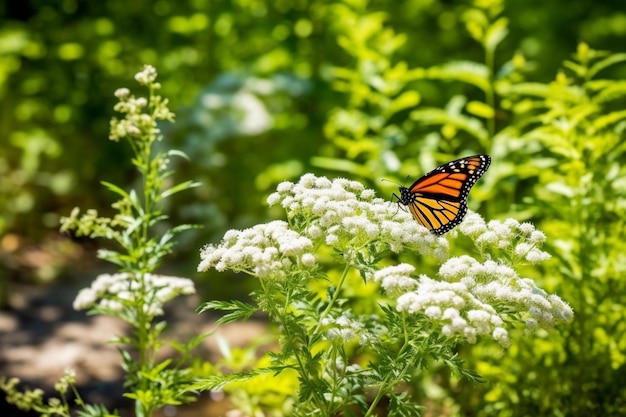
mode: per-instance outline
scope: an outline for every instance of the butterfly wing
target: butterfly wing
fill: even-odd
[[[455,160],[440,166],[425,175],[413,183],[409,188],[400,187],[399,203],[406,205],[416,221],[436,234],[440,235],[449,231],[461,222],[467,211],[467,199],[470,189],[489,167],[492,159],[487,155],[476,155]]]

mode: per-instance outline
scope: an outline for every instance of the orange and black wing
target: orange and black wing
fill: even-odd
[[[400,196],[397,201],[408,207],[413,216],[418,222],[434,233],[440,235],[449,231],[461,222],[467,211],[467,198],[470,190],[475,183],[487,171],[492,159],[486,155],[476,155],[459,159],[440,166],[414,182],[409,188],[400,187]]]

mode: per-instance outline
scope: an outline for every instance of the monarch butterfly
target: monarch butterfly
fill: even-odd
[[[467,200],[470,189],[486,171],[490,165],[492,159],[487,155],[474,155],[452,161],[438,167],[417,180],[408,188],[401,186],[399,188],[400,196],[393,194],[398,203],[408,207],[416,221],[437,235],[441,235],[449,231],[461,222],[467,211]]]

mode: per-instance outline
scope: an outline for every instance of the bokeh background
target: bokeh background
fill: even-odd
[[[626,407],[625,352],[623,317],[624,257],[619,255],[623,244],[623,152],[597,147],[609,140],[599,134],[577,148],[603,157],[577,158],[539,140],[526,139],[529,124],[517,124],[513,95],[492,100],[474,85],[436,71],[449,63],[462,61],[492,68],[491,80],[503,77],[518,83],[511,68],[516,66],[524,80],[546,86],[555,80],[584,41],[591,48],[618,55],[626,50],[626,8],[622,1],[370,0],[244,0],[134,1],[24,0],[0,2],[0,305],[9,317],[28,307],[23,291],[71,295],[99,272],[113,270],[95,259],[96,242],[59,234],[59,219],[77,206],[110,214],[114,197],[98,184],[103,180],[131,188],[136,180],[125,145],[107,140],[115,89],[127,86],[140,95],[132,76],[146,64],[154,65],[177,122],[162,126],[165,147],[183,150],[191,159],[173,161],[177,180],[198,180],[203,186],[176,196],[168,208],[171,224],[196,223],[204,227],[181,235],[177,249],[163,270],[196,279],[202,299],[246,297],[255,284],[239,277],[227,279],[195,273],[200,246],[217,241],[229,228],[242,228],[282,216],[280,210],[269,209],[264,200],[281,180],[295,180],[305,172],[356,179],[390,197],[396,186],[379,181],[382,177],[406,184],[439,164],[471,153],[491,153],[493,166],[471,195],[470,207],[488,218],[513,218],[536,223],[557,246],[553,266],[532,276],[550,291],[558,292],[574,306],[579,324],[535,342],[526,340],[506,353],[485,345],[461,351],[470,366],[476,366],[491,382],[469,389],[453,378],[439,375],[441,391],[425,393],[432,401],[455,406],[440,412],[465,415],[616,415]],[[589,190],[581,207],[612,207],[610,212],[597,211],[592,227],[569,235],[571,216],[558,211],[575,197],[562,190],[600,179],[602,188]],[[507,32],[491,52],[476,39],[483,18],[493,22],[503,17]],[[470,116],[484,128],[443,120],[433,109]],[[601,78],[619,85],[626,76],[626,64],[607,67]],[[618,118],[609,123],[616,150],[625,138]],[[581,159],[591,178],[570,176]],[[489,108],[466,105],[477,101],[495,106],[497,116],[489,118]],[[617,97],[606,111],[624,109],[624,97]],[[384,98],[404,97],[393,109]],[[8,369],[9,360],[4,356],[0,365]]]

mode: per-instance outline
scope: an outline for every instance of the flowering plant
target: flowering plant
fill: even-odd
[[[148,89],[148,98],[132,96],[128,88],[118,89],[115,94],[119,101],[115,107],[125,117],[112,120],[110,139],[116,141],[126,139],[134,152],[132,163],[139,171],[142,181],[138,190],[127,191],[109,182],[102,184],[121,198],[111,206],[118,211],[112,218],[99,216],[96,210],[91,209],[82,214],[76,207],[69,216],[62,219],[62,231],[73,231],[76,235],[110,239],[119,246],[120,250],[99,250],[98,256],[118,266],[120,273],[99,275],[89,287],[80,291],[74,302],[74,309],[86,309],[92,314],[105,314],[120,318],[132,328],[130,335],[117,337],[113,342],[119,346],[125,374],[126,397],[134,400],[136,417],[147,417],[163,406],[189,402],[194,398],[186,389],[193,378],[188,362],[190,350],[203,341],[204,335],[200,335],[185,344],[170,343],[182,355],[178,360],[157,358],[157,352],[165,343],[161,335],[167,323],[156,319],[163,314],[163,305],[178,295],[195,293],[193,282],[186,278],[157,275],[153,272],[173,247],[173,238],[179,233],[192,227],[188,225],[177,226],[160,233],[155,226],[168,218],[163,212],[163,201],[176,193],[199,185],[190,181],[167,187],[166,179],[173,173],[167,169],[170,156],[185,156],[175,150],[156,152],[153,145],[162,138],[157,122],[173,120],[173,115],[167,107],[167,100],[156,94],[161,85],[156,82],[157,71],[148,65],[134,77],[138,83]],[[16,379],[0,379],[0,388],[7,392],[7,399],[24,410],[33,410],[43,415],[70,416],[70,406],[65,397],[68,392],[72,393],[83,417],[116,415],[103,406],[86,404],[81,398],[75,386],[76,379],[73,371],[69,370],[56,387],[63,400],[55,398],[44,404],[41,390],[18,392]]]
[[[475,343],[479,337],[490,338],[505,348],[512,343],[507,329],[519,322],[530,330],[572,320],[573,310],[556,295],[549,295],[514,270],[521,264],[535,264],[550,257],[540,249],[546,236],[529,224],[513,220],[485,222],[479,215],[471,212],[450,236],[465,235],[475,244],[478,259],[466,255],[450,256],[449,240],[432,234],[394,204],[376,197],[374,192],[357,182],[340,179],[331,180],[306,173],[298,183],[284,182],[269,197],[267,203],[285,208],[288,221],[274,221],[244,230],[227,232],[220,243],[202,248],[198,271],[209,270],[244,272],[259,279],[261,289],[253,294],[257,306],[236,302],[207,302],[202,308],[228,311],[222,323],[248,317],[257,309],[265,312],[280,329],[280,352],[271,354],[273,363],[265,369],[207,378],[197,386],[204,388],[219,387],[229,382],[251,378],[263,372],[295,371],[299,377],[298,400],[293,402],[292,414],[329,416],[358,409],[368,417],[384,397],[389,398],[390,412],[402,415],[417,415],[420,409],[399,386],[434,359],[441,361],[457,373],[476,380],[479,376],[463,367],[453,351],[457,343]],[[417,273],[415,267],[407,263],[393,264],[393,259],[407,252],[434,259],[439,263],[437,278]],[[382,289],[370,302],[358,299],[355,287]],[[336,264],[342,265],[337,274]]]

